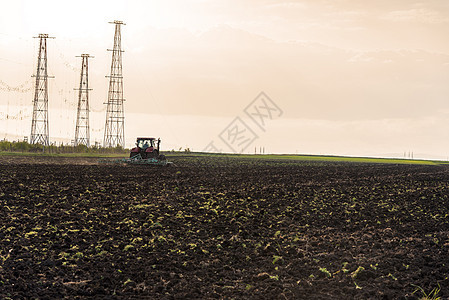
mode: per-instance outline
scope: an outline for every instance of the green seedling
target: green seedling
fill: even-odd
[[[135,247],[132,245],[126,245],[123,250],[125,251],[129,251],[133,249]]]
[[[123,284],[125,286],[133,282],[132,280],[128,278]]]
[[[320,271],[326,275],[326,277],[330,278],[331,276],[332,278],[332,274],[325,268],[319,268]]]
[[[282,256],[273,255],[273,259],[272,263],[275,264],[277,261],[282,260]]]
[[[438,287],[433,289],[429,293],[425,293],[424,289],[421,287],[413,284],[411,285],[415,287],[415,291],[412,293],[414,294],[419,291],[420,292],[422,293],[422,297],[418,298],[421,300],[439,300],[442,298],[438,296],[438,295],[441,290],[440,286],[438,283]]]
[[[360,266],[351,274],[351,277],[354,279],[356,279],[356,278],[360,272],[364,271],[365,269],[364,267]]]

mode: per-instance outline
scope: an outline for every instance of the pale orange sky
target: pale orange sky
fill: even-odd
[[[92,140],[102,141],[105,116],[103,104],[106,100],[110,59],[114,28],[108,21],[123,20],[127,25],[122,28],[125,108],[125,137],[129,147],[137,135],[162,136],[166,148],[188,147],[200,151],[213,139],[223,151],[230,151],[217,136],[237,115],[250,124],[242,110],[263,90],[283,111],[282,116],[267,123],[266,131],[257,131],[258,139],[244,151],[254,152],[254,146],[265,146],[267,152],[397,156],[408,150],[426,157],[446,158],[449,154],[449,16],[449,1],[361,1],[349,0],[319,1],[203,1],[199,0],[173,1],[1,1],[0,22],[0,138],[15,138],[30,135],[33,89],[38,40],[31,38],[45,32],[57,39],[48,41],[48,71],[56,77],[50,81],[50,139],[70,141],[74,135],[77,96],[73,89],[79,83],[79,55],[84,52],[96,56],[90,62]],[[24,84],[28,88],[21,92],[7,92],[5,86],[16,87]]]

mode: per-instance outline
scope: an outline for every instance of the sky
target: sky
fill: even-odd
[[[49,124],[51,141],[69,143],[74,137],[77,102],[77,92],[72,89],[79,86],[80,54],[88,53],[94,56],[89,62],[90,113],[91,141],[103,142],[109,72],[114,31],[111,21],[123,20],[122,33],[126,147],[132,146],[137,136],[161,137],[163,150],[186,148],[196,151],[295,153],[364,156],[403,157],[449,159],[449,2],[444,0],[415,1],[411,0],[368,1],[350,0],[320,0],[300,1],[248,0],[84,1],[0,1],[0,138],[15,140],[30,135],[34,83],[31,75],[36,73],[38,39],[33,38],[42,32],[56,38],[47,41],[49,74],[56,76],[49,81]]]

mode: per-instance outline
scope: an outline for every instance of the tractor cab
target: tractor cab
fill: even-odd
[[[151,147],[155,148],[155,139],[153,138],[138,138],[136,144],[137,147],[143,149],[145,149]]]
[[[131,148],[130,158],[134,157],[140,154],[142,159],[155,158],[159,158],[159,153],[160,139],[139,137],[136,142],[136,146],[132,150]]]

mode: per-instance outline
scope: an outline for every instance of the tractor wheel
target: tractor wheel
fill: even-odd
[[[139,154],[135,152],[131,152],[130,154],[130,158],[132,158],[138,155]]]
[[[165,161],[166,159],[165,155],[162,154],[158,156],[158,160]]]

